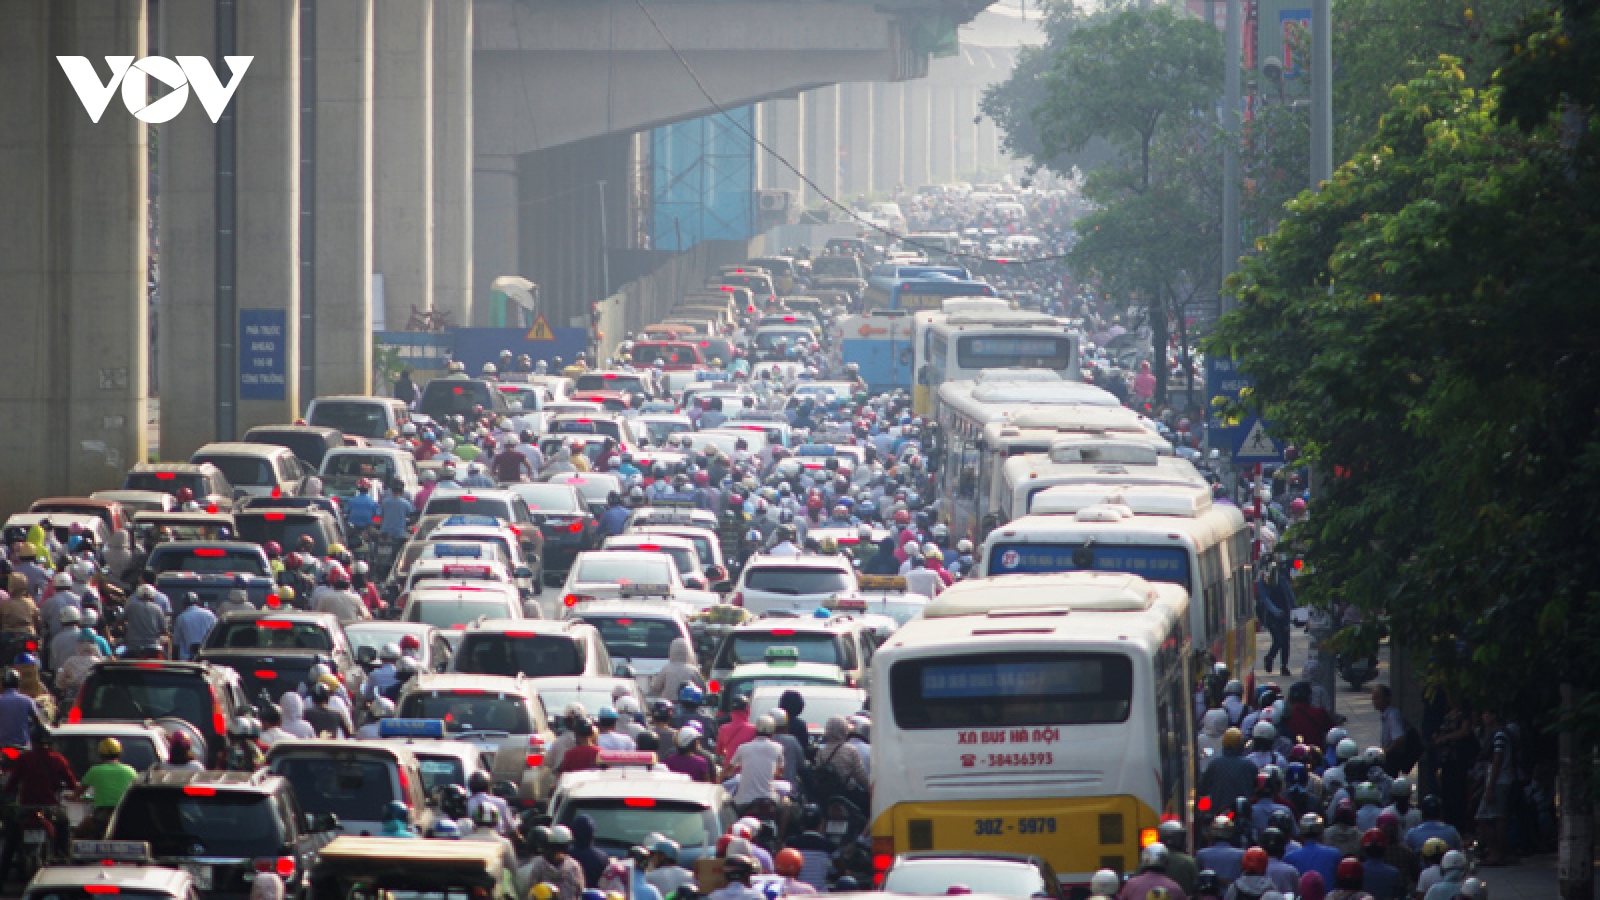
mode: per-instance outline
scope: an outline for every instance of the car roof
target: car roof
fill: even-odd
[[[654,619],[686,621],[682,609],[675,605],[668,605],[620,601],[597,600],[585,603],[581,612],[576,611],[572,613],[574,619],[566,621],[580,621],[589,615],[624,616],[645,619]]]
[[[417,560],[410,572],[413,581],[431,569],[439,569],[438,574],[442,576],[446,574],[443,570],[448,567],[463,566],[478,568],[487,566],[498,570],[498,574],[508,575],[508,571],[505,566],[495,560],[475,560],[468,563],[464,563],[447,558],[429,558]],[[431,533],[429,537],[424,543],[434,543],[433,537]]]
[[[143,474],[157,472],[170,472],[189,475],[221,471],[212,463],[164,462],[147,462],[136,464],[129,469],[130,474]]]
[[[346,624],[344,628],[347,636],[353,632],[359,634],[369,632],[400,635],[411,634],[422,636],[438,630],[435,626],[425,623],[394,620],[365,620]]]
[[[581,623],[568,620],[542,619],[523,619],[489,618],[470,624],[465,631],[472,633],[484,633],[527,632],[539,634],[562,635],[572,633]]]
[[[616,549],[605,549],[601,550],[582,551],[580,557],[586,559],[603,557],[607,559],[620,559],[625,561],[670,563],[670,560],[663,560],[660,554],[654,552]]]
[[[765,676],[776,677],[801,677],[815,679],[835,679],[840,685],[844,685],[845,675],[842,669],[837,665],[800,661],[791,663],[777,664],[766,662],[756,662],[740,664],[734,668],[728,678],[737,679]]]
[[[855,627],[859,624],[847,616],[834,615],[824,619],[811,615],[790,617],[780,616],[765,616],[734,626],[733,632],[757,632],[781,629],[796,631],[828,632]]]
[[[315,738],[311,739],[283,738],[273,744],[268,752],[269,760],[288,754],[312,754],[320,752],[357,752],[392,754],[400,763],[414,763],[414,757],[409,749],[390,740]]]
[[[782,556],[758,553],[752,556],[746,564],[745,570],[763,565],[769,565],[775,567],[798,567],[852,571],[853,568],[845,558],[835,555],[813,554],[803,554],[795,556]]]
[[[472,690],[519,695],[537,700],[534,682],[526,678],[464,673],[435,673],[418,675],[409,681],[403,695],[422,692],[441,692],[446,693],[467,690]]]
[[[52,728],[52,735],[56,738],[82,736],[146,737],[166,736],[166,731],[154,723],[109,721],[92,721],[83,723],[58,725]]]
[[[614,547],[610,546],[614,541],[620,544],[652,544],[680,549],[694,549],[694,542],[689,538],[680,536],[663,534],[652,534],[630,531],[605,537],[603,549],[609,551],[613,549],[629,549],[622,547]]]
[[[54,888],[70,888],[96,884],[111,885],[136,891],[167,894],[185,900],[189,897],[193,883],[191,874],[187,871],[154,864],[146,865],[119,863],[113,866],[91,865],[55,865],[40,869],[29,883],[25,892],[37,893]]]
[[[719,784],[672,779],[593,778],[573,785],[566,795],[569,802],[645,796],[664,801],[694,803],[713,809],[719,808],[727,795],[725,789]]]
[[[477,580],[469,584],[437,583],[431,584],[425,582],[445,580],[424,578],[420,584],[416,584],[409,593],[408,602],[467,602],[503,599],[515,599],[518,589],[513,583]]]
[[[237,441],[235,442],[215,442],[206,444],[197,449],[195,453],[234,455],[274,455],[293,454],[291,449],[276,444],[272,444]]]
[[[175,770],[149,769],[133,782],[132,787],[168,787],[203,786],[229,790],[271,792],[287,784],[280,775],[263,770],[254,772]]]
[[[331,631],[339,631],[339,619],[334,614],[321,612],[297,610],[278,610],[264,609],[256,611],[230,611],[222,617],[222,622],[245,621],[255,621],[269,619],[323,625]]]
[[[910,860],[933,860],[946,859],[968,861],[986,861],[1038,865],[1044,861],[1038,855],[992,851],[962,850],[936,850],[934,851],[912,851],[899,854],[899,858]]]

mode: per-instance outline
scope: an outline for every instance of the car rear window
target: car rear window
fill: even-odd
[[[960,884],[973,885],[986,894],[1022,900],[1043,895],[1047,886],[1039,869],[1035,866],[1020,862],[1003,862],[954,858],[938,860],[908,860],[894,866],[889,871],[882,886],[884,892],[923,896],[945,894],[952,885]]]
[[[629,391],[642,393],[646,391],[642,379],[636,375],[631,376],[612,373],[592,373],[579,376],[576,381],[574,390],[578,392],[605,390]]]
[[[666,365],[678,365],[683,366],[700,364],[704,361],[695,347],[689,346],[662,344],[636,343],[632,351],[632,361],[635,366],[652,365],[659,359]]]
[[[188,488],[198,500],[208,495],[210,490],[203,476],[196,474],[182,474],[167,472],[147,472],[143,473],[129,473],[125,478],[122,489],[133,491],[149,491],[175,495],[181,488]]]
[[[240,621],[229,620],[217,623],[208,633],[204,647],[211,648],[244,649],[332,650],[332,638],[321,625],[284,619],[260,619]]]
[[[850,575],[842,570],[810,567],[770,566],[758,566],[748,570],[744,586],[746,590],[750,590],[789,595],[832,593],[851,590],[852,585]]]
[[[424,599],[411,602],[406,609],[405,621],[422,623],[445,629],[460,629],[481,617],[496,618],[512,617],[513,613],[505,600],[479,601],[435,600]]]
[[[444,720],[447,732],[498,731],[513,734],[526,734],[532,731],[531,719],[522,699],[481,692],[428,692],[411,694],[403,700],[399,713],[401,717]]]
[[[99,669],[92,675],[80,708],[84,719],[139,721],[173,716],[203,728],[210,728],[213,709],[211,690],[205,678],[191,671],[157,670],[115,667]]]
[[[345,434],[378,439],[385,438],[388,430],[388,418],[385,406],[370,402],[331,402],[321,401],[316,403],[309,424],[335,428]]]
[[[242,456],[219,454],[198,454],[190,459],[193,464],[211,463],[221,470],[230,483],[236,486],[270,486],[278,483],[277,475],[270,460],[253,456]]]
[[[515,490],[535,515],[544,514],[580,514],[587,511],[574,488],[566,483],[543,483],[518,486]]]
[[[711,838],[706,829],[706,810],[699,805],[646,798],[590,799],[567,804],[561,822],[569,824],[581,815],[588,815],[595,823],[595,843],[603,848],[621,851],[645,843],[652,834],[661,834],[686,848],[705,846]]]
[[[572,581],[594,584],[670,584],[671,576],[667,567],[671,564],[667,558],[640,560],[636,558],[623,559],[607,558],[605,553],[583,557]]]
[[[73,772],[81,778],[86,769],[103,762],[97,748],[106,735],[64,735],[56,734],[55,747],[67,760]],[[116,735],[122,746],[120,761],[141,772],[148,770],[157,761],[157,748],[151,739],[120,735]]]
[[[323,478],[375,478],[387,480],[397,475],[392,460],[388,455],[361,453],[340,453],[329,458],[322,473]]]
[[[268,511],[259,513],[235,515],[235,521],[239,539],[263,545],[268,542],[276,542],[284,548],[297,547],[302,535],[309,535],[319,556],[325,551],[329,542],[326,525],[321,517],[303,513]]]
[[[538,634],[533,632],[496,632],[465,635],[453,667],[457,672],[503,676],[523,675],[533,677],[580,675],[584,673],[584,659],[577,642],[567,636]]]
[[[506,522],[512,521],[510,505],[505,499],[481,496],[474,494],[464,494],[438,495],[430,496],[425,511],[426,515],[442,514],[446,515],[467,514],[491,516]]]
[[[259,575],[266,575],[267,571],[258,552],[252,550],[203,547],[181,550],[160,548],[147,566],[158,574],[166,572],[225,573]]]
[[[854,653],[848,651],[849,642],[838,635],[825,632],[806,632],[779,629],[772,631],[739,631],[724,643],[717,662],[718,667],[729,668],[742,664],[764,662],[767,649],[775,646],[794,647],[798,653],[798,661],[835,665],[845,669],[855,669]]]
[[[292,784],[305,812],[314,814],[333,813],[342,821],[382,821],[386,804],[400,798],[396,796],[392,762],[371,756],[337,755],[317,755],[289,753],[274,761],[272,768]]]
[[[446,415],[468,415],[474,413],[474,408],[480,406],[487,410],[495,409],[493,394],[485,384],[468,380],[454,379],[441,379],[430,382],[425,388],[417,409],[437,419]]]
[[[685,636],[675,621],[667,619],[634,617],[625,615],[583,615],[579,620],[595,626],[599,632],[610,656],[625,659],[664,659],[668,657],[671,641]]]
[[[277,857],[284,842],[283,824],[273,799],[265,793],[209,789],[213,792],[199,797],[178,788],[134,788],[126,793],[116,814],[116,825],[109,839],[149,842],[153,856],[208,857]]]

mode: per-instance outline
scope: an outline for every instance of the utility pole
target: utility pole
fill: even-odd
[[[1223,151],[1224,160],[1222,254],[1222,279],[1236,271],[1240,242],[1239,152],[1240,134],[1239,109],[1240,104],[1241,18],[1241,0],[1227,0],[1225,15],[1225,94],[1223,106]],[[1226,314],[1233,308],[1232,298],[1224,293],[1220,295],[1220,312]]]
[[[1332,101],[1331,8],[1330,0],[1312,0],[1311,44],[1312,69],[1310,186],[1313,191],[1320,190],[1321,184],[1331,179],[1333,164],[1332,141]]]

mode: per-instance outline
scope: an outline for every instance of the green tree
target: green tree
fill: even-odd
[[[1284,220],[1230,284],[1240,308],[1222,321],[1207,350],[1234,357],[1257,381],[1250,403],[1328,477],[1309,524],[1296,531],[1315,569],[1303,592],[1318,604],[1365,609],[1369,624],[1343,636],[1355,644],[1372,642],[1381,619],[1430,681],[1532,717],[1552,706],[1555,685],[1566,680],[1591,697],[1600,683],[1594,640],[1600,636],[1600,516],[1600,321],[1592,302],[1600,241],[1593,169],[1579,173],[1549,116],[1521,128],[1501,122],[1501,88],[1473,89],[1457,60],[1449,59],[1397,90],[1374,134],[1321,192],[1293,200]],[[1590,707],[1580,724],[1592,734],[1600,725],[1600,707]]]

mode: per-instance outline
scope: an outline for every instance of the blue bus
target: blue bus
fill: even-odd
[[[972,278],[971,273],[963,266],[922,264],[918,265],[879,264],[873,267],[869,275],[863,309],[867,310],[891,308],[891,295],[894,287],[902,281],[935,278],[945,278],[966,281]]]

